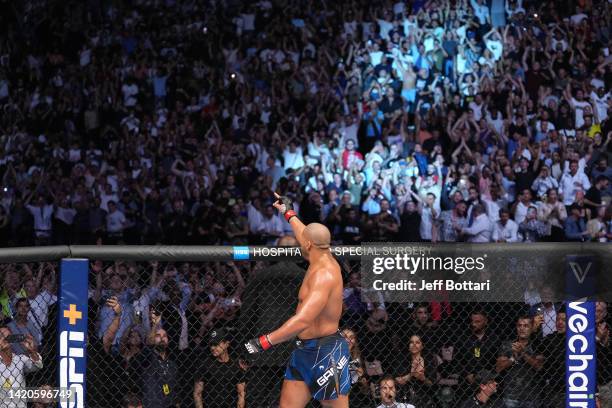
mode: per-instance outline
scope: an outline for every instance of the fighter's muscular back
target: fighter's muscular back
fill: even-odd
[[[297,335],[301,339],[308,339],[322,337],[337,332],[342,311],[343,293],[343,285],[340,267],[330,253],[321,259],[318,259],[310,265],[304,277],[298,296],[298,303],[296,314],[299,315],[301,310],[313,295],[324,298],[325,301],[317,316],[313,319],[307,328]]]

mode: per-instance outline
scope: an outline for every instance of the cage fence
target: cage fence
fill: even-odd
[[[0,349],[2,353],[2,361],[0,365],[0,408],[26,407],[26,398],[9,393],[13,389],[28,387],[47,391],[57,387],[57,300],[59,264],[55,262],[0,263],[0,280],[2,284],[0,295],[0,318],[2,322],[0,330]],[[40,395],[29,395],[30,405],[40,407],[51,406],[51,402]]]
[[[244,341],[275,329],[295,312],[298,290],[308,264],[299,259],[227,261],[223,259],[190,261],[143,261],[113,256],[113,260],[90,260],[89,265],[87,348],[87,407],[121,407],[126,399],[142,400],[144,407],[277,407],[286,364],[295,345],[289,342],[250,358],[242,353]],[[562,304],[537,302],[456,302],[386,303],[380,294],[362,287],[360,258],[346,257],[340,260],[344,282],[344,301],[341,328],[351,347],[349,369],[351,377],[350,407],[376,407],[381,404],[381,379],[388,376],[394,379],[396,400],[418,407],[458,407],[477,393],[484,378],[490,376],[498,384],[491,397],[500,407],[517,402],[530,407],[563,407],[565,402],[565,316]],[[24,367],[0,362],[3,393],[10,387],[57,387],[57,304],[59,268],[58,262],[17,262],[0,264],[3,287],[0,302],[3,324],[0,348],[8,343],[13,353],[24,361]],[[597,304],[597,381],[601,386],[612,381],[612,362],[606,321],[608,306],[602,302]],[[56,406],[46,400],[17,401],[3,394],[0,407]],[[28,347],[40,353],[40,362],[32,361]],[[32,335],[32,342],[26,341],[24,335]]]

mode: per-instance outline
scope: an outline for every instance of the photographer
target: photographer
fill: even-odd
[[[4,326],[0,328],[0,379],[4,391],[9,388],[22,388],[26,387],[25,374],[31,372],[41,369],[43,366],[42,359],[37,350],[33,337],[30,335],[12,335],[8,327]],[[26,408],[26,402],[19,399],[5,399],[6,394],[3,394],[2,406],[8,408]],[[23,355],[14,354],[12,350],[12,343],[20,343],[25,351]]]

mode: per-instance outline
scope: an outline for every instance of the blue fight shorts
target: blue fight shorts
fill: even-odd
[[[296,347],[291,356],[285,372],[285,379],[305,382],[308,386],[314,399],[319,400],[332,400],[337,399],[339,395],[348,395],[350,388],[349,364],[350,358],[348,343],[344,337],[339,332],[324,337],[306,340],[296,340]]]

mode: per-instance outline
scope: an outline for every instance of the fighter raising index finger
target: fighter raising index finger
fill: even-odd
[[[350,388],[350,381],[348,369],[349,355],[348,343],[339,331],[339,322],[342,311],[342,296],[343,286],[340,267],[330,251],[330,231],[323,224],[313,223],[306,226],[299,220],[290,199],[275,193],[277,200],[274,205],[290,224],[301,247],[303,256],[310,263],[299,291],[297,311],[279,328],[270,333],[251,340],[244,345],[249,353],[257,353],[268,349],[276,344],[296,338],[296,348],[292,354],[286,370],[280,398],[280,408],[303,408],[313,397],[325,407],[348,407],[348,392]]]

